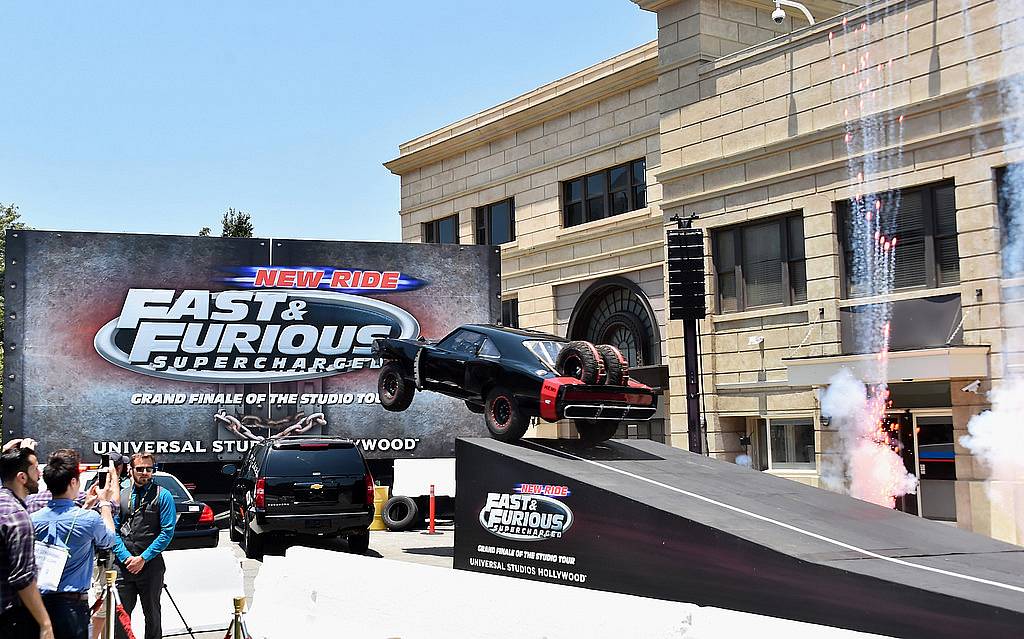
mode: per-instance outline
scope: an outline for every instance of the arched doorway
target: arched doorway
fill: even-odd
[[[571,316],[567,333],[570,339],[586,340],[596,344],[609,344],[616,347],[627,357],[631,368],[661,365],[660,338],[652,310],[644,292],[632,281],[619,277],[612,277],[600,280],[591,285],[580,297]]]
[[[629,360],[632,377],[652,387],[668,388],[668,369],[662,363],[660,331],[652,309],[645,293],[637,284],[623,277],[608,277],[595,282],[584,291],[575,305],[570,318],[567,335],[570,339],[589,341],[596,344],[609,344],[618,348]],[[663,443],[667,442],[665,410],[669,398],[663,395],[659,401],[659,412],[654,419],[643,421],[628,420],[621,423],[615,438],[649,439]]]

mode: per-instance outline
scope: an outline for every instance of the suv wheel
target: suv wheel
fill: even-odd
[[[263,560],[264,550],[264,536],[253,531],[250,525],[246,522],[244,528],[244,546],[245,556],[250,559]]]
[[[240,543],[243,539],[243,534],[240,529],[241,527],[237,522],[237,506],[233,500],[229,504],[229,515],[228,522],[229,538],[231,542]]]
[[[356,554],[365,554],[368,549],[370,536],[368,530],[348,535],[347,539],[349,551]]]

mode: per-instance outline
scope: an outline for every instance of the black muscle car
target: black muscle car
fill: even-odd
[[[606,345],[596,346],[588,342],[574,341],[539,332],[488,325],[471,324],[459,327],[438,342],[419,339],[379,339],[374,342],[374,355],[385,361],[378,378],[378,390],[382,407],[392,411],[402,411],[410,406],[416,391],[433,391],[464,400],[469,410],[482,414],[492,437],[504,441],[515,441],[524,434],[533,416],[553,422],[561,419],[574,419],[581,438],[594,442],[604,441],[614,435],[620,421],[624,419],[650,419],[656,411],[656,391],[629,378],[627,361],[617,349]]]

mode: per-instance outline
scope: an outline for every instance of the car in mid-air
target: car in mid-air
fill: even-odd
[[[653,417],[657,408],[657,390],[629,378],[629,363],[619,350],[609,345],[595,345],[585,341],[572,341],[545,333],[485,324],[467,324],[457,328],[439,341],[389,338],[375,340],[373,350],[375,356],[385,361],[378,376],[378,392],[382,406],[390,411],[403,411],[410,406],[417,391],[432,391],[463,400],[469,410],[483,415],[490,434],[498,440],[512,442],[522,437],[534,416],[550,422],[572,418],[582,439],[596,443],[613,437],[623,419],[647,420]]]

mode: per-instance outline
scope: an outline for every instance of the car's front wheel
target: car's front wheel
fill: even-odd
[[[505,388],[499,387],[492,390],[488,395],[485,406],[484,417],[489,431],[495,439],[505,442],[513,442],[521,438],[529,426],[529,419],[518,405],[512,393]]]
[[[348,535],[347,539],[349,551],[356,554],[365,554],[368,550],[370,534],[368,530]]]
[[[596,444],[607,440],[611,438],[615,435],[619,425],[619,421],[613,420],[575,420],[575,424],[578,432],[581,439],[589,443]]]
[[[249,522],[245,522],[244,533],[244,540],[243,544],[246,558],[263,561],[264,551],[264,536],[253,531]]]
[[[404,377],[401,365],[396,362],[389,362],[381,369],[378,379],[378,393],[382,407],[390,411],[400,412],[408,408],[412,401],[415,393],[415,388],[412,382]]]

